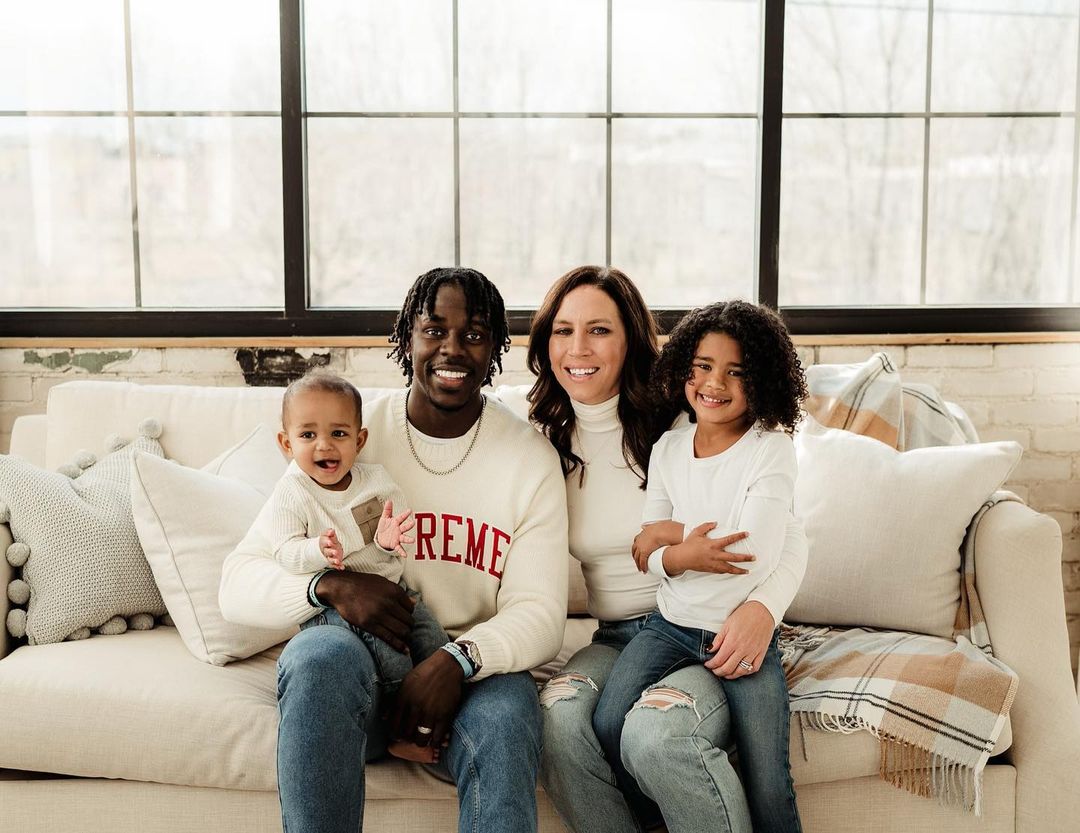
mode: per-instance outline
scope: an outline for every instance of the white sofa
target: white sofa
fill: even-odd
[[[280,648],[221,668],[194,660],[173,628],[164,628],[44,646],[17,646],[5,636],[0,644],[0,831],[69,831],[113,833],[197,831],[280,831],[274,753],[276,737],[275,660]],[[996,655],[1018,672],[1020,684],[1010,723],[985,773],[982,818],[901,791],[878,779],[879,745],[867,734],[838,735],[792,729],[791,761],[806,831],[958,831],[1039,833],[1080,829],[1080,712],[1071,674],[1060,568],[1060,532],[1055,522],[1014,501],[996,505],[985,518],[976,551],[979,589]],[[80,380],[53,388],[46,413],[17,420],[10,451],[53,469],[82,448],[100,449],[103,436],[116,430],[132,436],[141,418],[154,415],[165,425],[161,441],[169,457],[199,467],[244,436],[255,423],[277,421],[280,389],[148,386]],[[368,767],[368,831],[456,831],[455,791],[414,765],[389,760]],[[564,656],[587,640],[593,624],[585,618],[570,618]],[[541,831],[562,830],[550,803],[540,795]],[[0,525],[0,554],[11,544],[9,528]],[[7,586],[12,569],[0,558],[0,586]],[[0,597],[0,623],[7,614],[8,599]],[[581,605],[581,586],[572,591],[572,605]]]

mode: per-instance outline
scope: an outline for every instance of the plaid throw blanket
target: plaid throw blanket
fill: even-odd
[[[962,547],[960,602],[952,641],[913,633],[782,625],[780,645],[789,684],[791,707],[806,728],[838,732],[870,731],[881,741],[880,777],[899,787],[980,813],[981,773],[1002,730],[1017,689],[1018,677],[993,655],[975,584],[974,543],[981,518],[993,504],[1016,497],[1001,491],[988,500],[973,519]],[[903,386],[888,356],[880,352],[862,365],[811,367],[807,377],[812,393],[807,410],[823,424],[858,431],[902,448],[961,443],[975,434],[928,386]]]

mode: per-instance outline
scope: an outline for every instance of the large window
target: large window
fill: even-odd
[[[497,280],[519,332],[554,277],[580,262],[615,263],[636,279],[653,307],[673,312],[720,297],[741,296],[781,306],[796,332],[1071,329],[1079,327],[1077,263],[1077,0],[412,0],[406,4],[355,0],[194,0],[179,7],[150,0],[41,0],[0,9],[0,171],[0,335],[314,335],[383,333],[411,280],[433,264],[472,264]]]

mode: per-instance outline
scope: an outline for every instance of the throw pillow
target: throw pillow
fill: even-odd
[[[14,542],[6,554],[10,564],[21,569],[21,576],[7,586],[9,600],[27,609],[13,608],[6,619],[9,632],[16,637],[25,636],[30,644],[43,644],[88,637],[90,633],[115,634],[132,628],[145,629],[153,626],[153,619],[166,611],[140,544],[132,517],[129,482],[131,458],[138,451],[149,457],[164,457],[157,439],[162,430],[156,420],[145,420],[140,426],[141,437],[129,444],[115,437],[105,443],[111,452],[97,462],[93,454],[81,451],[61,472],[49,472],[16,457],[0,454],[0,521],[8,520]]]
[[[218,666],[251,656],[290,638],[297,629],[264,629],[238,625],[224,620],[217,600],[223,561],[245,535],[265,501],[267,495],[245,481],[186,467],[148,455],[138,454],[132,462],[131,495],[136,527],[155,577],[174,624],[193,657]],[[246,472],[246,479],[259,479],[257,472],[271,465],[261,460],[255,468]],[[236,463],[247,454],[239,450],[229,457]],[[276,446],[268,450],[280,460]],[[209,467],[218,468],[216,460]]]
[[[799,470],[794,499],[796,515],[803,519],[809,544],[809,558],[804,580],[785,618],[797,622],[907,630],[951,638],[959,600],[960,547],[967,527],[980,506],[999,488],[1020,459],[1021,449],[1015,441],[938,447],[899,452],[878,441],[843,430],[827,429],[807,417],[795,439]]]
[[[252,487],[266,498],[270,496],[276,483],[286,471],[288,464],[277,442],[277,429],[261,422],[242,440],[202,467],[202,471],[242,481]]]

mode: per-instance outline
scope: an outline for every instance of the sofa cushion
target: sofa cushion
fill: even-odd
[[[132,463],[131,500],[138,534],[165,603],[177,629],[194,658],[217,665],[249,657],[290,638],[297,629],[256,628],[226,621],[219,607],[218,597],[223,561],[243,538],[268,496],[242,479],[221,476],[138,453]],[[242,447],[226,457],[226,464],[236,463],[243,455]],[[223,466],[235,474],[244,474],[231,465]]]
[[[130,633],[120,638],[20,647],[0,663],[0,767],[186,785],[268,790],[275,788],[276,708],[276,650],[223,668],[199,662],[190,655],[174,628],[162,627],[151,631]]]
[[[0,664],[0,768],[247,790],[276,790],[276,661],[281,648],[220,668],[192,659],[174,629],[165,627],[115,638],[19,648]],[[847,735],[801,730],[794,717],[791,728],[791,762],[798,785],[875,775],[880,761],[880,746],[875,738],[864,732]],[[390,759],[369,768],[367,791],[371,798],[427,797],[438,784],[412,764]],[[589,627],[574,628],[574,643],[587,642]],[[1003,752],[1011,739],[1007,726],[993,754]],[[568,643],[565,650],[571,652],[581,645]]]
[[[843,430],[824,428],[808,417],[795,437],[800,470],[795,489],[795,512],[804,522],[810,548],[805,578],[785,618],[794,622],[871,627],[919,632],[951,639],[960,597],[960,545],[973,515],[1010,474],[1022,452],[1015,441],[917,449],[901,453],[879,441]]]

